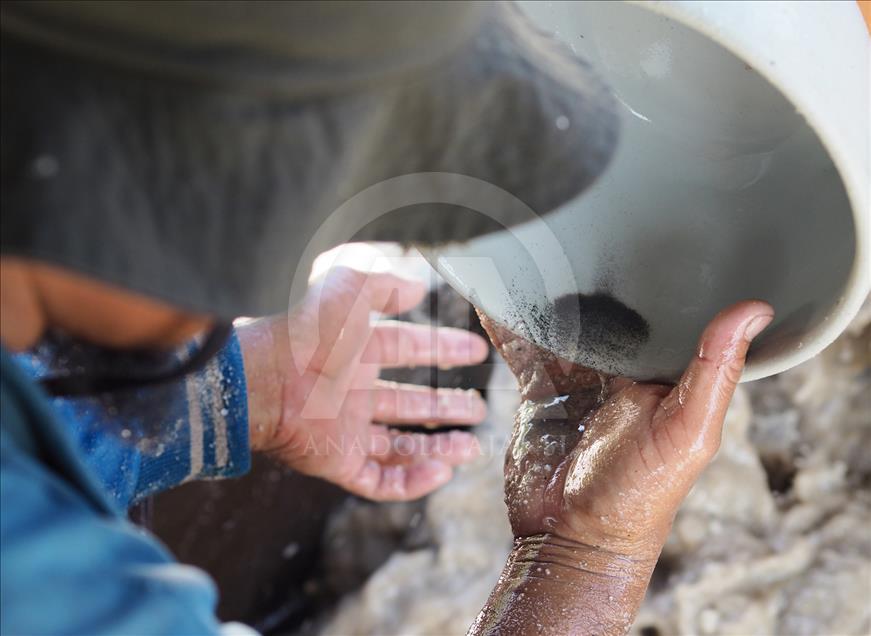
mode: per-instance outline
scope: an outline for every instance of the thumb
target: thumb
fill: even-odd
[[[750,342],[773,320],[773,308],[765,302],[756,300],[740,302],[720,312],[707,326],[700,339],[696,355],[687,368],[677,385],[663,401],[662,410],[672,419],[677,416],[682,420],[691,450],[707,449],[713,454],[718,448],[725,414],[743,370]]]

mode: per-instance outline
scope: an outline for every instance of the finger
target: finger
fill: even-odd
[[[713,452],[718,446],[725,414],[744,367],[747,351],[751,342],[773,319],[773,310],[770,305],[761,301],[744,301],[724,310],[711,321],[701,336],[696,354],[677,385],[662,402],[659,412],[664,413],[671,419],[679,419],[686,431],[687,450],[698,450],[704,447]]]
[[[392,465],[384,466],[373,460],[366,460],[360,471],[351,482],[345,485],[346,489],[359,496],[376,501],[405,501],[417,499],[432,492],[449,481],[452,475],[452,468],[445,463],[437,460],[428,460],[410,465]]]
[[[472,424],[481,422],[486,416],[486,403],[477,390],[447,389],[434,389],[430,387],[377,380],[374,384],[372,391],[373,407],[373,419],[380,422],[397,424],[401,423]]]
[[[470,435],[455,431],[447,434],[430,436],[425,435],[389,434],[384,427],[375,427],[381,430],[381,434],[375,434],[374,438],[387,437],[389,442],[386,452],[372,455],[363,465],[350,482],[343,485],[350,491],[363,497],[380,501],[398,501],[415,499],[431,493],[451,479],[452,466],[474,459],[480,452],[479,447],[471,445],[470,441],[477,441]],[[417,438],[438,437],[450,441],[444,445],[445,454],[433,454],[432,441],[422,443]],[[409,442],[409,449],[413,449],[412,455],[400,456],[396,439],[416,438]]]
[[[372,310],[385,314],[395,314],[410,310],[419,304],[425,296],[427,291],[427,285],[423,281],[403,278],[391,273],[379,272],[375,273],[363,274],[365,278],[362,284],[362,289],[368,296]]]
[[[430,459],[441,461],[451,466],[455,466],[472,461],[479,456],[481,451],[479,442],[473,434],[462,431],[453,431],[441,433],[412,433],[396,431],[380,425],[374,425],[371,429],[368,457],[383,465],[408,465]]]
[[[295,321],[306,336],[295,352],[298,356],[302,354],[306,364],[319,366],[323,372],[332,377],[340,374],[362,351],[367,339],[371,311],[392,313],[409,309],[419,303],[427,291],[423,282],[404,279],[389,273],[367,273],[344,267],[337,267],[330,271],[313,292],[316,302],[316,312],[300,312]],[[315,346],[309,343],[313,336],[316,342]],[[302,329],[307,323],[308,329]]]
[[[396,321],[381,321],[374,326],[361,359],[362,362],[378,364],[383,367],[437,366],[443,368],[458,366],[466,366],[482,362],[487,356],[489,349],[488,342],[478,335],[462,329],[444,327],[434,328],[430,326]]]
[[[525,354],[525,349],[528,343],[513,332],[494,321],[486,314],[478,310],[477,313],[482,326],[496,349],[506,362],[514,376],[523,377],[524,369],[529,366],[528,361],[529,356]],[[542,359],[547,359],[549,355],[545,354]]]

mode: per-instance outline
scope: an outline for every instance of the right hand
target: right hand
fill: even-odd
[[[520,539],[540,535],[629,556],[656,560],[681,501],[719,448],[724,416],[743,369],[750,340],[770,323],[774,310],[762,301],[744,301],[725,310],[713,319],[702,335],[696,355],[676,386],[637,383],[624,378],[606,377],[583,367],[571,365],[485,320],[485,327],[519,380],[523,399],[505,462],[507,504],[514,535]],[[553,406],[554,398],[569,397]]]

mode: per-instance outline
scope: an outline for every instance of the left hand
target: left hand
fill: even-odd
[[[382,367],[438,366],[442,368],[480,363],[487,357],[488,343],[482,338],[464,330],[390,321],[370,321],[371,312],[391,314],[407,311],[419,303],[427,292],[424,284],[385,273],[369,274],[338,266],[310,288],[301,304],[288,315],[261,319],[238,328],[246,372],[252,449],[269,452],[297,471],[326,479],[358,495],[375,500],[408,500],[426,495],[451,479],[452,467],[475,458],[480,450],[473,435],[462,431],[427,434],[400,433],[388,429],[387,424],[476,424],[486,415],[486,404],[477,392],[399,384],[378,379]]]

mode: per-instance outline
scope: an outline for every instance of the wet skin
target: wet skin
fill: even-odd
[[[505,493],[515,544],[499,583],[469,633],[476,634],[624,634],[631,625],[676,512],[693,483],[718,450],[725,412],[741,373],[750,340],[771,321],[771,307],[759,301],[744,301],[720,313],[710,324],[700,339],[698,351],[677,386],[636,383],[626,378],[612,377],[566,362],[481,317],[491,339],[516,376],[522,398],[505,461]]]

